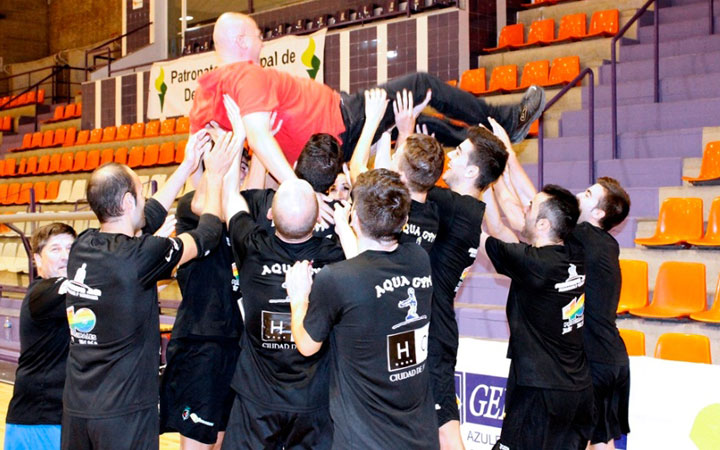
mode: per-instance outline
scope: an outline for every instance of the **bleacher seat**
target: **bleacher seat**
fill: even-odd
[[[177,119],[175,129],[175,134],[188,134],[190,130],[190,122],[189,117],[184,116]]]
[[[63,179],[60,183],[58,189],[58,194],[53,203],[65,203],[69,202],[70,197],[72,190],[73,180],[69,179]]]
[[[33,184],[33,189],[35,197],[35,201],[38,202],[45,200],[46,196],[46,191],[47,185],[45,181],[38,181]]]
[[[677,318],[704,311],[707,305],[706,296],[706,284],[705,265],[701,263],[669,261],[665,261],[660,266],[656,279],[652,302],[645,307],[629,309],[630,314],[641,317],[652,318]]]
[[[101,142],[114,142],[117,130],[118,129],[114,126],[107,126],[109,127],[105,127],[102,131],[102,135]]]
[[[483,51],[487,52],[491,52],[508,49],[513,45],[522,44],[524,40],[524,25],[520,22],[519,24],[506,25],[502,29],[498,38],[498,46],[491,48],[483,48]]]
[[[29,204],[30,202],[31,191],[33,188],[33,183],[29,182],[21,183],[19,195],[15,203],[17,205],[22,205]]]
[[[27,159],[27,162],[25,170],[25,174],[30,175],[36,175],[38,170],[38,157],[36,156],[32,156]]]
[[[65,142],[66,131],[64,128],[60,128],[55,130],[53,141],[51,146],[53,147],[57,147],[62,146]]]
[[[75,111],[73,118],[80,118],[82,115],[82,102],[79,102],[76,104]]]
[[[48,172],[49,167],[50,163],[50,155],[46,154],[39,157],[38,163],[37,174],[40,175],[47,174]]]
[[[90,133],[89,139],[87,143],[90,144],[97,144],[101,142],[102,141],[103,133],[103,129],[101,128],[95,128],[97,129],[93,129]]]
[[[87,158],[87,151],[79,151],[74,154],[73,165],[70,172],[79,172],[84,170]]]
[[[518,89],[523,90],[531,86],[532,85],[545,86],[549,84],[549,76],[550,64],[548,60],[543,60],[526,63],[523,69],[521,81]]]
[[[128,154],[128,149],[125,147],[121,147],[116,150],[114,158],[114,162],[120,164],[127,164]]]
[[[719,324],[720,322],[720,273],[717,279],[712,307],[708,310],[696,313],[690,314],[690,318],[694,320],[703,322]]]
[[[59,173],[66,173],[71,171],[73,167],[74,156],[72,152],[66,152],[62,154],[60,163],[59,167],[57,171]]]
[[[130,135],[130,139],[139,139],[143,137],[144,136],[144,132],[145,124],[141,122],[132,125],[131,128]]]
[[[576,14],[571,14],[561,17],[560,24],[558,30],[558,37],[551,42],[553,43],[564,42],[572,40],[580,40],[587,36],[587,17],[585,13],[578,13]]]
[[[53,180],[46,183],[46,187],[44,200],[43,198],[42,202],[46,203],[51,202],[58,198],[60,181],[58,180]]]
[[[3,204],[7,195],[8,191],[9,183],[3,183],[1,184],[0,185],[0,204]]]
[[[720,185],[720,141],[707,142],[704,152],[699,175],[695,177],[682,176],[683,180],[687,181],[695,185]]]
[[[63,147],[68,147],[72,146],[76,144],[76,129],[75,127],[71,127],[66,130],[65,137],[63,145]]]
[[[619,27],[619,12],[616,8],[611,10],[595,11],[591,17],[590,28],[586,38],[598,37],[611,37],[618,33]]]
[[[16,160],[13,158],[12,158],[5,159],[3,174],[4,177],[14,176],[16,173]]]
[[[45,99],[45,90],[43,89],[39,89],[38,92],[36,102],[38,104],[43,104]]]
[[[698,239],[688,239],[686,243],[700,247],[720,247],[720,197],[716,197],[711,204],[706,230],[702,238]]]
[[[495,67],[491,73],[488,90],[482,94],[509,92],[517,88],[517,65],[511,64],[512,65],[507,65]]]
[[[7,193],[3,202],[3,205],[9,205],[14,204],[17,200],[19,195],[20,187],[20,183],[10,183],[8,187]]]
[[[159,153],[159,144],[152,144],[145,147],[143,158],[140,166],[147,167],[152,167],[158,163]]]
[[[156,137],[159,135],[160,127],[160,122],[157,120],[156,120],[148,122],[145,126],[145,128],[144,137],[148,138],[149,137]]]
[[[102,150],[100,158],[100,161],[99,165],[103,165],[107,163],[111,162],[114,160],[114,156],[115,150],[111,148],[107,148]]]
[[[580,61],[579,56],[567,56],[565,57],[560,57],[553,60],[549,75],[549,80],[548,82],[550,86],[568,84],[580,74]]]
[[[47,130],[49,131],[45,131],[42,135],[42,140],[41,147],[46,148],[51,147],[53,146],[54,138],[55,133],[54,130]]]
[[[467,91],[476,95],[480,94],[486,91],[486,68],[478,68],[476,69],[470,69],[463,72],[460,81],[460,89]]]
[[[667,198],[662,202],[654,236],[647,238],[635,238],[635,244],[653,247],[683,245],[689,240],[697,240],[701,238],[703,233],[703,204],[701,198]]]
[[[100,162],[100,150],[92,150],[87,152],[87,156],[83,170],[86,171],[92,171],[99,166]]]
[[[618,329],[619,333],[625,344],[627,350],[628,356],[646,356],[645,345],[645,334],[640,331],[624,329]]]
[[[4,244],[2,249],[2,253],[0,257],[0,269],[7,271],[15,271],[15,257],[17,253],[17,248],[18,244],[15,242],[9,242]]]
[[[144,153],[144,148],[141,146],[134,146],[130,149],[127,160],[127,164],[130,168],[134,168],[138,167],[142,164]]]
[[[49,174],[53,174],[58,173],[61,163],[62,157],[60,153],[55,153],[50,156],[50,159],[47,173]]]
[[[17,169],[16,175],[25,175],[26,173],[27,158],[21,158],[18,164]]]
[[[52,120],[48,121],[49,122],[59,121],[63,119],[64,112],[65,110],[65,106],[63,105],[59,105],[55,107],[53,116]]]
[[[73,103],[69,103],[71,104],[66,105],[62,119],[65,120],[71,119],[75,117],[75,115],[76,105]]]
[[[22,150],[31,148],[33,134],[31,133],[25,133],[23,137],[22,144],[20,148],[20,150]]]
[[[170,119],[163,120],[161,124],[160,132],[160,136],[169,136],[174,134],[175,132],[175,122],[176,122],[175,118],[168,118]]]
[[[43,138],[43,133],[41,132],[36,132],[32,134],[32,139],[31,143],[30,148],[38,148],[42,146]]]
[[[24,93],[25,97],[24,104],[32,104],[36,103],[36,95],[35,91],[31,91],[25,94]]]
[[[620,296],[617,311],[618,314],[627,313],[630,309],[647,307],[648,299],[648,265],[646,261],[636,260],[620,259],[621,279],[622,279]]]
[[[73,203],[81,201],[85,199],[86,191],[87,180],[83,179],[79,179],[74,181],[68,202]]]
[[[88,130],[82,130],[77,133],[76,141],[75,139],[75,145],[87,145],[90,137],[90,131]]]
[[[131,126],[127,124],[123,124],[118,127],[115,139],[115,141],[124,141],[128,139],[129,139],[130,132],[130,128]]]
[[[703,335],[679,333],[665,333],[659,336],[655,349],[655,358],[667,360],[711,364],[712,362],[710,345],[710,341],[708,337]]]
[[[10,116],[4,116],[2,119],[2,131],[6,131],[8,132],[12,131],[12,124],[13,118]]]
[[[555,23],[553,19],[545,19],[534,21],[531,25],[528,32],[528,38],[526,42],[520,44],[512,45],[512,48],[517,49],[538,45],[546,45],[552,42],[555,36]]]
[[[160,146],[157,164],[161,165],[172,164],[174,161],[175,146],[174,142],[165,142]]]

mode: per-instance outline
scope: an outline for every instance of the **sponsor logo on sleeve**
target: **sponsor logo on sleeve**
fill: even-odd
[[[67,294],[85,299],[98,301],[102,294],[102,291],[98,289],[92,288],[84,283],[87,273],[87,264],[83,263],[81,267],[77,270],[73,279],[66,279],[61,286],[59,290],[59,294]]]
[[[565,292],[573,290],[580,287],[584,285],[585,281],[585,275],[579,275],[577,272],[577,268],[574,264],[570,264],[568,270],[569,275],[566,281],[555,284],[555,288],[560,292]]]
[[[71,336],[74,342],[84,345],[97,345],[97,336],[91,332],[94,330],[97,321],[95,313],[90,308],[81,308],[76,311],[74,306],[69,306],[66,310]]]

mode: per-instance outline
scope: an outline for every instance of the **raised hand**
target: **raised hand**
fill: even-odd
[[[413,129],[415,125],[416,116],[413,109],[413,99],[412,92],[403,89],[403,91],[397,93],[395,101],[393,103],[393,110],[395,119],[395,123],[398,130],[399,135],[405,137],[413,133]]]
[[[380,123],[385,114],[388,105],[387,92],[383,89],[375,88],[364,91],[365,101],[365,117],[367,122],[374,124],[376,129]]]
[[[287,291],[288,297],[291,301],[292,306],[294,307],[307,301],[312,287],[312,266],[310,262],[306,261],[298,261],[286,272],[285,285]]]
[[[215,146],[212,151],[205,153],[204,161],[208,177],[216,177],[222,179],[236,158],[242,148],[244,141],[244,136],[239,136],[232,133],[228,133],[221,137],[219,142]]]
[[[243,124],[238,105],[229,95],[225,94],[223,96],[223,103],[226,109],[227,115],[233,129],[233,133],[237,136],[242,136],[242,139],[244,139],[246,135],[245,129]]]
[[[201,157],[205,153],[212,147],[212,142],[211,137],[207,130],[208,129],[201,129],[195,133],[191,134],[185,148],[185,153],[183,163],[190,168],[190,173],[195,172],[198,168]]]
[[[175,230],[175,227],[177,222],[176,218],[174,214],[168,214],[163,224],[154,234],[154,236],[159,237],[163,237],[165,238],[170,237]]]

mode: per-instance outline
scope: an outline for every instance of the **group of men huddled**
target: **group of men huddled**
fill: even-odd
[[[491,106],[426,74],[413,74],[356,95],[339,94],[324,85],[259,67],[260,31],[249,16],[226,12],[216,22],[214,39],[221,66],[200,79],[191,115],[192,131],[183,162],[154,196],[145,202],[139,177],[127,166],[109,163],[95,170],[88,184],[87,199],[101,226],[76,235],[71,227],[58,223],[36,229],[31,242],[39,278],[30,286],[21,310],[21,353],[13,398],[7,417],[5,448],[122,449],[157,448],[159,432],[178,431],[183,448],[365,448],[463,449],[454,379],[458,342],[453,300],[479,250],[499,272],[513,279],[507,303],[510,363],[503,426],[496,449],[557,449],[612,448],[613,440],[628,432],[629,362],[614,322],[621,284],[617,243],[608,232],[628,215],[629,197],[615,179],[602,178],[577,197],[553,184],[536,193],[512,150],[544,108],[544,91],[531,86],[518,106]],[[160,341],[157,284],[176,270],[182,298],[167,350],[167,368],[158,379]],[[196,189],[178,200],[174,237],[161,230],[172,203],[189,177]],[[479,125],[463,129],[420,113],[428,105],[450,117]],[[445,152],[431,132],[446,144],[456,145],[444,172]],[[265,188],[267,173],[278,183],[277,190]],[[397,128],[395,150],[390,147],[390,128]],[[441,176],[449,188],[435,187]]]

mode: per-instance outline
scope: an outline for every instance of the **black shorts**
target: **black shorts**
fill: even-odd
[[[233,341],[203,341],[192,339],[172,339],[168,345],[167,356],[168,364],[161,380],[160,397],[160,432],[178,432],[183,436],[205,444],[212,444],[216,442],[218,432],[225,430],[230,413],[234,394],[230,386],[239,352],[239,345]]]
[[[101,450],[105,449],[112,450],[122,449],[145,450],[157,450],[159,445],[158,420],[157,406],[124,415],[100,419],[91,419],[75,417],[63,413],[61,435],[61,449],[66,450]]]
[[[459,404],[455,387],[455,371],[456,355],[446,353],[438,355],[434,353],[431,346],[428,362],[430,370],[430,383],[436,410],[439,427],[452,420],[459,420]]]
[[[328,409],[322,409],[318,411],[301,413],[293,412],[274,411],[236,396],[221,449],[331,449],[333,432]]]
[[[614,365],[594,362],[590,362],[590,367],[593,384],[595,403],[598,415],[596,424],[591,439],[591,443],[605,443],[611,440],[619,439],[623,434],[627,434],[630,430],[628,418],[630,387],[630,377],[629,364],[623,365]]]
[[[508,378],[505,408],[506,414],[503,422],[500,439],[492,449],[515,450],[572,450],[585,449],[590,438],[594,421],[593,392],[591,387],[578,391],[568,391],[520,386],[516,384],[512,369]]]

